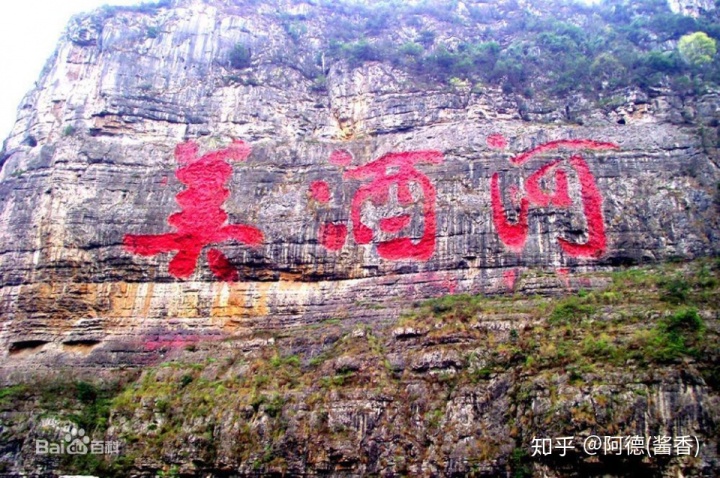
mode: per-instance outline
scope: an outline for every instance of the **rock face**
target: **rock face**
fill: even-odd
[[[323,338],[331,322],[364,344],[321,366],[330,388],[351,375],[382,369],[382,383],[394,392],[368,391],[360,378],[353,390],[332,395],[329,409],[306,389],[294,390],[291,426],[280,449],[289,463],[267,472],[386,473],[495,476],[507,468],[514,446],[527,446],[533,432],[558,435],[569,431],[552,421],[559,414],[581,434],[600,422],[607,433],[644,431],[696,433],[709,440],[718,418],[717,397],[698,372],[666,365],[628,378],[620,369],[592,371],[592,385],[572,384],[562,359],[543,375],[509,351],[517,340],[529,342],[547,318],[504,310],[502,318],[438,337],[429,324],[405,324],[371,342],[368,330],[392,322],[415,301],[450,294],[494,295],[515,292],[543,296],[565,290],[594,289],[609,282],[602,274],[619,266],[701,258],[720,254],[719,91],[681,94],[670,88],[624,88],[598,101],[574,94],[565,98],[509,92],[500,86],[420,79],[389,61],[329,61],[325,29],[341,20],[325,3],[173,0],[154,7],[106,9],[73,19],[35,89],[26,96],[0,159],[0,381],[12,382],[61,367],[91,373],[152,365],[165,357],[200,352],[240,361],[204,378],[210,381],[246,374],[248,367],[236,354],[267,362],[275,342],[258,331],[290,334],[297,343],[283,344],[282,356],[304,352],[309,360],[341,338]],[[203,460],[203,471],[253,473],[254,461],[266,464],[252,433],[270,437],[279,412],[269,402],[245,403],[252,387],[243,385],[241,403],[216,408],[229,416],[213,435],[238,440],[239,414],[253,422],[242,461],[232,445]],[[432,27],[436,41],[456,45],[479,30],[475,22],[445,22],[422,16],[376,40],[408,41]],[[201,452],[205,417],[189,423],[164,452],[164,463],[184,463]],[[111,433],[131,433],[148,413],[162,420],[162,397],[116,410]],[[1,456],[12,456],[13,471],[44,469],[33,457],[21,463],[28,446],[8,441],[3,423]],[[338,436],[321,446],[297,448],[317,420]],[[492,341],[507,372],[486,368],[481,345]],[[704,450],[698,476],[711,476],[717,469],[717,452]],[[677,12],[696,13],[711,9],[712,2],[669,2]],[[717,304],[706,303],[702,311],[717,339]],[[457,392],[443,388],[472,364],[474,380],[457,381]],[[542,463],[547,476],[574,476],[551,462]],[[456,4],[457,18],[466,18],[479,1]],[[163,464],[150,461],[138,476],[152,476]],[[416,429],[435,438],[415,443],[409,438]],[[497,434],[495,442],[481,441],[478,428]],[[590,412],[582,408],[599,394],[605,398]],[[404,435],[409,449],[390,448]],[[551,390],[564,389],[562,407]],[[186,378],[163,371],[173,384]],[[18,421],[32,420],[31,404]],[[395,416],[407,422],[394,431]]]
[[[276,331],[259,330],[247,337],[188,343],[174,350],[169,342],[156,341],[151,347],[165,355],[163,364],[113,374],[104,380],[76,370],[2,389],[0,404],[0,466],[20,476],[80,473],[109,478],[268,476],[484,476],[545,477],[716,476],[720,465],[717,444],[720,415],[718,359],[720,268],[718,260],[631,269],[627,272],[593,272],[575,275],[569,281],[594,281],[595,291],[561,297],[447,296],[412,307],[388,327],[349,326],[340,320]],[[105,456],[79,455],[74,462],[61,454],[38,453],[38,443],[62,443],[71,428],[82,428],[93,441],[119,445]],[[685,283],[683,306],[668,313],[672,281]],[[519,280],[527,285],[538,277],[528,273]]]
[[[565,273],[606,266],[709,255],[718,252],[717,169],[715,146],[698,131],[714,131],[720,99],[715,93],[689,98],[627,90],[615,108],[590,107],[553,100],[524,100],[492,88],[470,88],[462,82],[421,88],[408,74],[385,63],[369,62],[354,68],[342,60],[328,67],[325,92],[304,75],[302,49],[296,65],[281,56],[291,41],[270,6],[182,1],[152,9],[103,11],[73,20],[35,89],[24,99],[16,126],[6,142],[0,177],[0,301],[3,310],[2,351],[6,368],[21,362],[74,362],[112,364],[143,362],[148,343],[170,333],[194,339],[239,333],[253,327],[286,327],[332,318],[372,321],[378,318],[348,307],[352,303],[412,299],[450,292],[496,292],[506,290],[508,279],[528,267]],[[252,70],[232,68],[235,45],[248,45]],[[322,35],[323,21],[310,22],[305,41],[311,43]],[[290,11],[310,6],[282,5]]]

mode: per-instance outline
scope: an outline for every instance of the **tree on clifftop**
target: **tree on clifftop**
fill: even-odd
[[[681,37],[678,43],[678,49],[683,60],[693,66],[700,66],[711,62],[717,51],[716,41],[703,32],[697,32],[685,35]]]

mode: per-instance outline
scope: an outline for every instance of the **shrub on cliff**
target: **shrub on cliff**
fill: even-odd
[[[251,64],[251,53],[250,49],[241,43],[236,43],[230,53],[229,58],[229,62],[230,66],[236,69],[241,69],[249,67]]]
[[[696,355],[698,351],[698,345],[703,337],[706,327],[696,308],[692,307],[679,310],[663,320],[652,330],[646,352],[654,359],[661,362],[671,361],[686,355]]]
[[[346,58],[354,68],[365,62],[381,60],[383,56],[381,50],[375,45],[369,42],[365,38],[361,38],[357,41],[351,42],[332,42],[330,46],[330,51],[331,55],[337,58]]]

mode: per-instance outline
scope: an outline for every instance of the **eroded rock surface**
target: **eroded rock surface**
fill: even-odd
[[[195,381],[244,380],[236,403],[218,391],[222,404],[177,390],[177,405],[208,412],[175,416],[168,438],[168,397],[141,381],[134,384],[149,395],[115,403],[106,438],[139,436],[157,456],[135,455],[133,476],[150,476],[174,463],[186,473],[326,473],[332,475],[492,476],[525,468],[531,435],[660,433],[700,435],[707,445],[697,462],[630,463],[642,472],[715,474],[718,394],[712,381],[717,339],[717,304],[702,302],[711,340],[702,359],[690,353],[636,369],[637,358],[605,368],[568,369],[557,346],[564,337],[516,350],[518,340],[532,343],[536,328],[554,330],[546,309],[530,310],[521,298],[603,289],[612,281],[606,273],[621,266],[703,258],[720,253],[719,91],[711,87],[683,94],[669,87],[617,89],[597,98],[508,91],[498,85],[420,77],[389,61],[331,61],[326,30],[344,17],[317,3],[173,0],[156,7],[102,10],[73,19],[37,84],[22,102],[17,122],[0,156],[0,379],[15,383],[65,370],[108,378],[122,368],[142,368],[144,380]],[[424,15],[375,37],[376,44],[411,42],[433,29],[435,43],[459,48],[462,40],[501,30],[502,18],[471,22],[468,7],[487,7],[481,1],[456,4],[456,22]],[[442,323],[393,323],[417,301],[454,293],[473,297],[516,293],[516,303],[499,314],[479,309],[458,332],[452,318]],[[43,431],[32,415],[45,404],[39,398],[2,425],[3,455],[13,472],[53,470],[57,463],[30,457],[28,444]],[[296,354],[305,385],[261,389],[255,365]],[[628,463],[606,464],[574,455],[573,465],[536,460],[532,472],[554,477],[616,472]],[[166,360],[223,360],[222,366],[185,370],[146,369]],[[678,11],[701,16],[713,2],[669,2]],[[610,361],[602,345],[577,341],[571,345]],[[518,15],[534,10],[526,2],[493,2],[503,9],[518,3]],[[611,309],[598,311],[593,320],[615,321]],[[542,367],[532,364],[533,353],[554,358]],[[662,309],[647,322],[655,324],[673,311]],[[619,321],[638,318],[636,310],[619,312]],[[616,305],[612,291],[597,302]],[[323,361],[336,345],[342,353]]]
[[[231,6],[222,2],[178,2],[146,12],[123,9],[74,19],[37,85],[23,102],[17,124],[6,143],[0,180],[0,301],[5,319],[2,334],[4,363],[58,360],[118,364],[145,360],[143,343],[168,332],[194,337],[232,334],[253,327],[287,327],[333,318],[373,321],[379,317],[347,304],[420,298],[451,292],[497,292],[507,290],[508,277],[527,267],[572,272],[621,264],[703,256],[718,251],[717,156],[699,130],[717,122],[718,94],[685,98],[629,92],[615,109],[565,104],[559,100],[521,100],[492,88],[417,84],[409,74],[384,63],[370,62],[356,68],[339,61],[328,67],[326,91],[317,91],[300,66],[277,60],[291,40],[267,6]],[[176,176],[175,146],[187,140],[199,144],[198,156],[228,147],[232,139],[244,141],[252,150],[244,162],[230,161],[229,196],[216,205],[227,212],[229,224],[246,224],[262,231],[263,241],[258,247],[231,240],[216,245],[240,281],[219,282],[202,253],[191,277],[180,281],[168,271],[173,252],[141,257],[123,247],[124,236],[174,233],[167,219],[182,209],[175,196],[189,186]],[[569,201],[565,206],[530,204],[527,239],[520,248],[505,245],[492,218],[491,179],[499,173],[502,203],[511,223],[518,217],[520,194],[533,172],[555,157],[567,161],[574,154],[582,154],[599,193],[606,245],[596,257],[574,257],[559,246],[558,237],[583,244],[591,233],[579,173],[568,167]],[[391,202],[356,206],[371,235],[362,241],[352,221],[353,201],[373,179],[347,173],[388,153],[432,150],[441,158],[433,164],[421,161],[413,169],[435,189],[431,192],[414,176],[409,207],[394,200],[398,185],[388,186]],[[559,148],[518,167],[508,160],[554,140],[586,140],[616,144],[618,149]],[[412,250],[428,234],[428,254],[382,255],[380,244],[394,237],[409,237]],[[238,42],[252,50],[252,70],[231,68],[227,57]],[[411,219],[397,231],[381,232],[380,220],[406,210]],[[307,41],[322,36],[322,17],[308,24]],[[529,286],[535,291],[558,288],[560,277]],[[462,33],[462,26],[453,25],[443,35]],[[426,205],[434,192],[431,226]],[[553,189],[552,171],[540,186]],[[334,151],[343,151],[344,161],[330,161]],[[320,197],[311,192],[315,182],[325,188]],[[382,316],[397,316],[395,307]]]

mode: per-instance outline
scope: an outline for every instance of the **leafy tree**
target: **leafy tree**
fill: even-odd
[[[515,42],[501,52],[491,74],[491,79],[502,82],[503,86],[503,90],[508,92],[520,89],[520,86],[527,80],[530,75],[530,70],[533,66],[531,58],[529,58],[522,43]]]
[[[717,48],[716,41],[703,32],[697,32],[685,35],[681,37],[678,43],[678,50],[684,61],[693,66],[700,66],[712,62],[713,58],[717,52]]]
[[[599,55],[595,58],[590,67],[590,72],[591,76],[596,83],[601,86],[606,83],[609,88],[616,88],[621,84],[627,73],[625,66],[611,53],[607,52]]]

